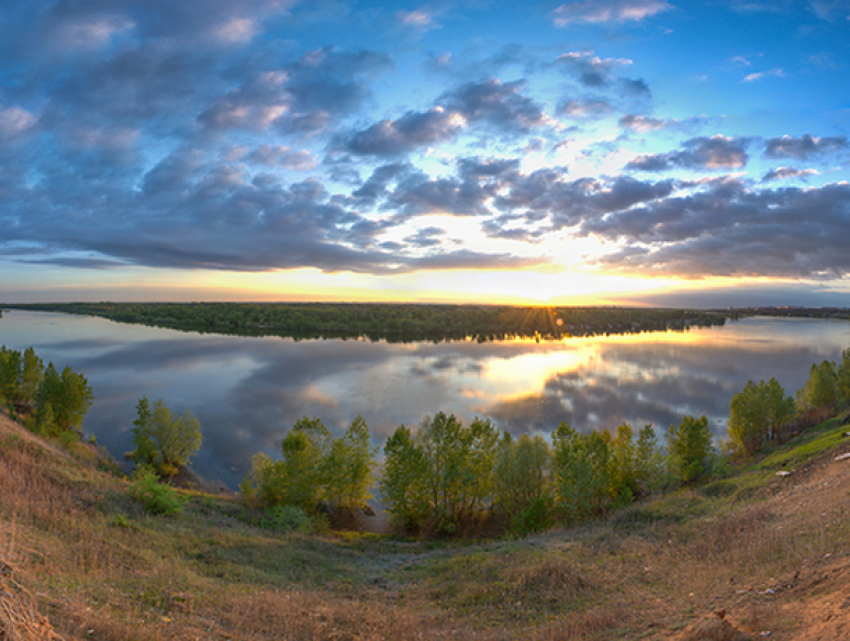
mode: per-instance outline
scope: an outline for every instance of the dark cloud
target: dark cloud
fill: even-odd
[[[809,133],[799,137],[785,136],[765,140],[765,156],[769,158],[792,158],[800,160],[805,160],[817,155],[848,149],[848,139],[844,136],[814,138]]]
[[[387,156],[403,155],[421,147],[451,140],[465,126],[466,121],[459,113],[437,106],[425,112],[409,112],[397,120],[387,120],[381,121],[362,131],[353,134],[344,142],[345,148],[352,153],[362,155]]]
[[[584,223],[582,230],[622,243],[625,249],[602,259],[605,265],[629,271],[691,275],[762,276],[820,278],[841,278],[850,271],[850,258],[846,250],[850,237],[850,185],[834,184],[804,189],[795,188],[751,190],[739,180],[723,179],[694,186],[695,191],[687,195],[678,195]]]
[[[499,210],[506,212],[520,211],[535,212],[546,216],[554,228],[568,227],[631,208],[638,204],[665,198],[674,191],[673,181],[645,182],[626,177],[620,177],[607,181],[585,178],[574,180],[566,180],[567,171],[552,168],[542,169],[517,179],[511,185],[510,190],[496,198],[495,205]],[[536,219],[533,214],[529,219]]]
[[[309,151],[301,150],[295,151],[286,146],[274,145],[263,145],[252,150],[245,158],[251,162],[264,165],[282,167],[299,170],[307,170],[313,168],[318,164]]]
[[[385,54],[363,50],[341,51],[331,47],[326,47],[305,54],[295,61],[278,68],[261,71],[217,100],[199,115],[199,119],[206,127],[216,130],[244,128],[262,131],[274,126],[287,131],[313,131],[329,124],[328,116],[342,114],[356,110],[370,94],[366,78],[392,67],[392,60]]]
[[[445,230],[435,227],[426,227],[420,229],[413,235],[405,239],[405,242],[418,247],[431,247],[440,245],[442,241],[438,237],[446,234]]]
[[[746,150],[752,140],[748,138],[730,138],[717,135],[712,137],[700,137],[691,139],[683,143],[682,149],[664,154],[659,154],[640,157],[627,164],[626,168],[647,171],[661,171],[677,167],[706,170],[740,168],[746,166],[748,159]]]
[[[608,85],[612,78],[614,69],[632,64],[630,60],[613,58],[603,59],[588,51],[574,51],[560,55],[554,62],[555,67],[572,76],[576,77],[581,85],[592,88],[600,88]]]
[[[497,78],[479,82],[465,84],[439,97],[438,104],[426,111],[409,111],[398,119],[380,121],[366,128],[343,137],[341,144],[345,150],[358,155],[390,157],[407,154],[420,148],[450,141],[471,125],[478,124],[490,125],[499,133],[509,134],[526,133],[532,128],[546,124],[547,120],[542,107],[521,93],[525,85],[524,80],[502,83]]]
[[[386,192],[387,186],[398,176],[403,173],[408,172],[412,169],[411,165],[404,163],[394,163],[377,167],[372,174],[352,195],[358,199],[361,199],[367,202],[374,202],[379,196],[383,196]]]
[[[448,109],[459,112],[468,122],[482,122],[495,126],[499,131],[512,132],[526,132],[533,128],[544,125],[547,120],[540,105],[521,93],[525,86],[525,82],[520,80],[503,83],[498,79],[489,79],[484,81],[464,84],[456,89],[443,95],[439,100]]]

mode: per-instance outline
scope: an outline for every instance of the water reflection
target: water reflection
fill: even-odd
[[[0,321],[0,343],[19,350],[32,345],[43,358],[85,373],[97,397],[83,428],[119,456],[129,448],[134,407],[139,397],[162,398],[177,413],[190,407],[202,422],[205,441],[194,465],[199,474],[234,487],[243,477],[255,452],[275,455],[285,431],[302,415],[318,415],[330,428],[341,429],[358,413],[367,420],[380,446],[399,423],[418,424],[423,415],[443,410],[464,418],[488,417],[513,433],[550,431],[563,420],[580,429],[614,427],[625,419],[639,426],[650,422],[662,430],[685,414],[707,415],[716,434],[722,434],[731,396],[748,380],[775,377],[791,393],[802,385],[812,361],[838,360],[842,349],[850,345],[850,323],[803,319],[748,319],[722,327],[692,329],[688,332],[586,338],[557,343],[525,341],[388,344],[353,340],[294,340],[202,335],[114,323],[101,319],[10,310]]]

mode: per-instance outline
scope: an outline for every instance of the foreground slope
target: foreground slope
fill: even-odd
[[[91,448],[77,443],[69,453],[32,435],[0,414],[0,558],[15,585],[33,595],[39,611],[64,639],[531,639],[719,639],[748,638],[846,640],[850,635],[850,460],[835,460],[850,447],[839,418],[814,429],[729,478],[632,506],[606,521],[517,541],[458,543],[402,542],[366,535],[287,536],[249,525],[256,515],[235,497],[187,494],[188,503],[181,515],[171,518],[149,516],[128,494],[129,482],[113,474]],[[722,626],[713,614],[726,612]],[[0,639],[16,638],[6,629]]]

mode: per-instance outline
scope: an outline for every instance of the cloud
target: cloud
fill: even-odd
[[[801,170],[793,168],[781,167],[768,171],[762,178],[762,182],[767,182],[791,178],[804,178],[811,175],[815,175],[819,174],[816,170],[812,169]]]
[[[7,140],[18,137],[34,127],[38,119],[30,112],[18,106],[13,106],[4,109],[0,109],[0,141]]]
[[[341,145],[345,150],[358,155],[387,157],[407,154],[420,148],[450,141],[471,125],[480,124],[491,126],[501,133],[508,135],[527,132],[532,128],[541,126],[549,122],[540,105],[520,93],[526,84],[521,80],[504,83],[497,79],[489,79],[484,81],[464,84],[440,96],[437,105],[425,111],[409,111],[397,119],[382,120],[362,130],[351,133],[341,138]]]
[[[619,119],[618,124],[622,127],[640,133],[646,133],[660,129],[669,125],[670,121],[654,118],[631,114],[626,114]]]
[[[588,51],[574,51],[559,55],[553,64],[564,71],[576,76],[581,84],[586,87],[595,88],[604,87],[610,82],[613,70],[619,67],[627,66],[632,64],[632,60],[621,58],[613,58],[603,59]]]
[[[251,162],[264,165],[282,167],[299,170],[307,170],[317,167],[317,162],[307,150],[292,151],[289,147],[278,145],[263,145],[252,150],[245,158]]]
[[[237,128],[263,131],[275,126],[288,131],[314,131],[325,127],[329,121],[328,115],[345,114],[356,110],[370,94],[366,79],[393,66],[391,58],[385,54],[366,50],[340,51],[329,46],[307,53],[280,69],[257,72],[248,80],[215,101],[201,113],[198,119],[205,127],[218,131]]]
[[[717,135],[710,137],[697,137],[684,142],[681,150],[660,154],[642,156],[628,163],[625,168],[646,171],[661,171],[679,167],[690,169],[717,169],[740,168],[746,166],[748,159],[746,150],[752,140],[748,138],[733,138]]]
[[[569,99],[561,101],[558,105],[556,111],[557,115],[564,115],[576,118],[585,118],[600,117],[608,114],[613,111],[613,106],[607,100],[590,98],[582,100]]]
[[[799,137],[785,136],[765,140],[765,156],[769,158],[792,158],[800,160],[805,160],[817,155],[835,152],[849,148],[846,136],[826,137],[816,138],[807,133]]]
[[[406,154],[420,147],[432,145],[453,139],[467,124],[467,120],[460,112],[447,110],[440,105],[423,112],[410,111],[397,120],[383,120],[363,130],[350,135],[344,142],[345,149],[357,155],[393,156]]]
[[[503,83],[496,77],[479,82],[467,83],[443,95],[439,100],[449,109],[459,112],[467,121],[488,123],[503,132],[526,132],[533,128],[542,126],[548,122],[541,105],[521,93],[526,85],[525,81],[519,80]]]
[[[405,26],[423,30],[433,28],[437,26],[434,20],[433,14],[423,9],[419,9],[408,12],[406,11],[397,11],[396,16],[400,23]]]
[[[622,176],[607,181],[584,178],[566,181],[567,171],[562,168],[548,168],[535,171],[530,174],[513,178],[509,189],[500,191],[494,202],[494,207],[506,214],[521,211],[530,222],[546,217],[554,229],[573,226],[631,208],[636,205],[668,196],[674,191],[675,185],[672,181],[644,182]]]
[[[575,23],[584,23],[597,24],[611,22],[622,23],[632,21],[640,21],[673,8],[668,2],[656,0],[580,0],[563,4],[553,11],[554,24],[559,27],[565,27]]]
[[[810,6],[817,17],[828,22],[850,20],[850,7],[845,0],[810,0]]]
[[[839,183],[816,188],[791,188],[751,190],[741,181],[725,178],[693,185],[693,193],[682,193],[605,217],[587,221],[582,228],[583,233],[596,235],[621,244],[622,249],[603,258],[601,264],[628,272],[687,275],[701,277],[708,275],[731,276],[763,276],[803,278],[841,278],[850,271],[850,255],[846,250],[850,237],[850,185]]]
[[[433,213],[446,213],[459,216],[484,215],[492,213],[487,204],[502,189],[516,179],[519,162],[513,159],[505,160],[495,159],[465,158],[458,161],[458,176],[433,178],[421,172],[413,172],[405,175],[387,195],[382,207],[408,216]]]
[[[749,74],[742,79],[742,82],[748,83],[756,81],[764,78],[769,76],[780,77],[784,77],[785,75],[784,71],[780,68],[776,68],[766,72],[758,72]]]

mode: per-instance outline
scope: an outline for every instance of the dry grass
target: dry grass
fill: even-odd
[[[107,474],[32,436],[0,415],[0,558],[16,568],[14,585],[4,582],[1,589],[16,595],[14,620],[46,625],[43,614],[68,641],[84,639],[158,641],[169,639],[319,640],[414,639],[541,640],[668,639],[702,614],[724,607],[737,627],[755,632],[770,630],[772,639],[799,639],[815,598],[843,604],[836,594],[850,577],[850,523],[846,502],[850,491],[850,461],[841,465],[809,443],[815,458],[786,479],[775,478],[768,458],[748,476],[736,477],[699,492],[686,491],[627,509],[609,521],[523,540],[452,544],[400,543],[377,537],[331,537],[278,536],[249,526],[234,517],[242,508],[231,499],[191,494],[185,514],[176,518],[150,517],[127,495],[127,482]],[[51,637],[15,636],[4,628],[0,641]]]

